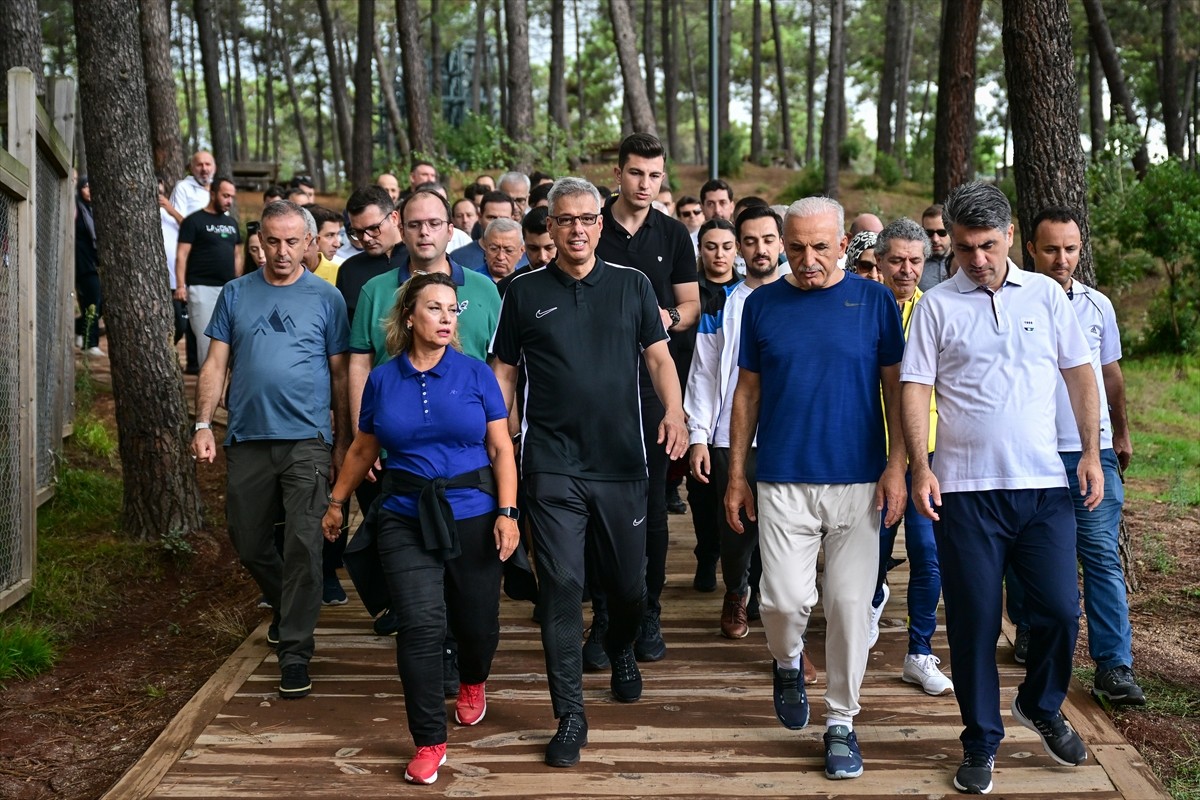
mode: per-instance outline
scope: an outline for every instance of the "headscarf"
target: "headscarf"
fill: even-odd
[[[873,248],[877,242],[878,234],[870,231],[861,231],[853,237],[847,247],[845,263],[845,270],[851,272],[856,272],[856,263],[864,252],[869,248]]]

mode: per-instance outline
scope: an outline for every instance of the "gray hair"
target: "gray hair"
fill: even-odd
[[[897,240],[918,242],[923,245],[924,258],[928,259],[931,254],[931,243],[923,228],[916,222],[908,218],[899,218],[887,224],[879,234],[874,248],[877,259],[881,261],[888,255],[892,241]]]
[[[521,224],[509,217],[500,217],[491,221],[486,227],[482,237],[485,240],[489,240],[493,234],[501,234],[511,232],[516,232],[520,234],[522,229]]]
[[[994,185],[978,181],[959,185],[949,193],[943,208],[943,221],[947,228],[954,225],[977,229],[991,229],[1006,231],[1012,223],[1012,210],[1008,199],[1004,193]]]
[[[310,236],[315,238],[317,236],[318,228],[315,219],[309,210],[303,207],[300,207],[300,211],[304,217],[306,233]]]
[[[831,213],[836,215],[839,236],[845,232],[845,213],[841,204],[830,198],[822,196],[809,196],[796,201],[788,207],[784,220],[785,226],[788,220],[793,217],[802,218],[822,215]]]
[[[292,216],[296,216],[306,220],[306,231],[310,230],[308,226],[312,226],[311,231],[315,236],[315,222],[307,211],[295,203],[289,200],[280,199],[272,202],[264,207],[260,217],[260,224],[270,219]]]
[[[558,201],[564,198],[587,194],[595,201],[598,214],[602,206],[602,200],[599,192],[593,184],[585,179],[576,177],[564,177],[555,181],[548,195],[550,215],[554,215]]]
[[[498,189],[507,183],[517,182],[521,183],[526,193],[530,190],[531,184],[530,178],[522,172],[510,171],[501,175],[497,182]]]

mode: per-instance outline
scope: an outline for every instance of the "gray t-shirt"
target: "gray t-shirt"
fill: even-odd
[[[229,424],[225,445],[248,440],[300,440],[321,437],[331,443],[331,388],[328,357],[347,352],[349,331],[344,300],[335,287],[305,270],[296,282],[282,287],[267,283],[260,269],[224,285],[205,334],[229,345],[231,380],[228,400]]]

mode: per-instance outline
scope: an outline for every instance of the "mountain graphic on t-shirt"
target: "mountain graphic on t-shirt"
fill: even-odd
[[[289,315],[281,313],[276,305],[269,314],[258,318],[252,327],[253,335],[270,334],[268,333],[295,335],[295,324]]]

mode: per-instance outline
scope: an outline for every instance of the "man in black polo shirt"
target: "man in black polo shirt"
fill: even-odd
[[[672,336],[695,325],[700,312],[695,252],[685,225],[651,207],[664,179],[664,150],[660,141],[650,134],[638,133],[626,137],[621,144],[617,169],[618,193],[603,209],[603,227],[595,254],[610,264],[636,268],[649,277],[663,324]],[[665,412],[643,367],[641,387],[641,414],[649,466],[647,537],[647,607],[634,651],[639,661],[657,661],[664,657],[666,650],[660,627],[660,597],[664,585],[668,537],[666,485],[669,462],[662,448],[653,447],[657,425]],[[603,651],[596,645],[603,640],[607,617],[605,601],[601,593],[593,592],[594,617],[584,661],[591,668],[604,668]]]
[[[402,241],[399,216],[387,191],[379,186],[371,186],[354,191],[347,201],[346,210],[349,217],[348,237],[363,250],[344,261],[338,271],[336,285],[345,300],[349,320],[351,324],[362,289],[370,279],[408,263],[407,250]]]
[[[535,546],[543,621],[542,632],[552,704],[559,726],[546,751],[546,764],[561,767],[573,766],[587,742],[587,723],[583,713],[581,642],[585,552],[607,595],[611,619],[604,645],[612,665],[611,691],[617,700],[631,703],[641,696],[642,682],[632,647],[644,607],[647,506],[647,470],[640,418],[639,370],[642,352],[653,384],[667,411],[657,426],[656,447],[676,459],[686,451],[686,441],[679,383],[667,349],[665,332],[650,282],[638,271],[607,264],[594,253],[602,227],[599,194],[592,185],[577,177],[558,180],[551,191],[548,228],[557,248],[557,258],[546,267],[514,278],[505,295],[493,344],[494,369],[510,410],[513,404],[519,364],[527,381],[522,429],[521,468],[528,496],[526,507]]]

